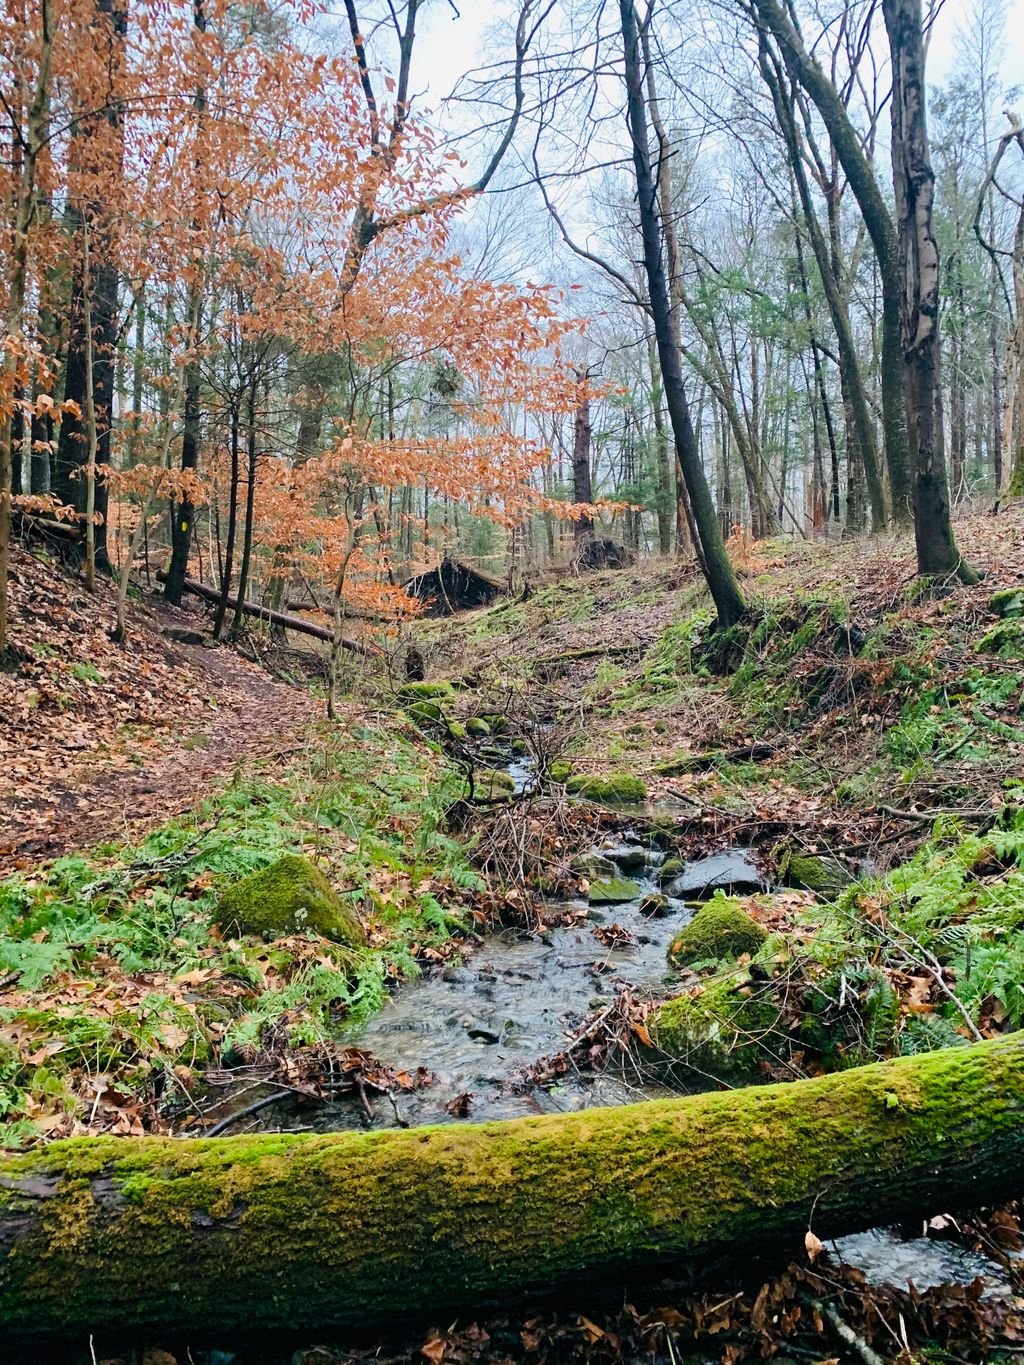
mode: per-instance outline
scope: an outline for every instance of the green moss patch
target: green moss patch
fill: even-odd
[[[641,893],[640,885],[631,879],[623,877],[608,877],[595,880],[589,885],[588,898],[592,905],[626,903],[637,899]]]
[[[756,953],[767,938],[767,933],[737,901],[718,895],[699,909],[692,920],[672,942],[669,952],[671,961],[680,965],[697,962],[709,962]]]
[[[1000,589],[992,595],[989,600],[989,607],[999,618],[1019,618],[1024,617],[1024,587]]]
[[[715,981],[662,1004],[652,1019],[651,1036],[657,1049],[672,1058],[718,1079],[745,1083],[755,1078],[767,1056],[775,1050],[776,1042],[771,1036],[778,1026],[781,1014],[769,993],[752,989],[745,971]]]
[[[977,648],[980,652],[995,654],[1002,658],[1024,658],[1024,621],[1010,617],[999,622],[982,636],[977,643]]]
[[[809,890],[826,899],[837,897],[854,879],[848,867],[838,859],[827,855],[804,854],[787,843],[777,846],[773,851],[779,878],[789,886]]]
[[[499,769],[484,769],[474,775],[474,790],[476,794],[492,799],[496,797],[513,795],[515,788],[515,783],[510,774],[506,771]]]
[[[321,870],[303,856],[290,854],[282,857],[267,867],[250,875],[228,889],[220,899],[219,922],[224,930],[234,936],[252,935],[276,940],[295,933],[311,932],[334,941],[350,945],[365,944],[365,931],[352,910],[342,902]]]
[[[647,797],[647,786],[642,780],[629,773],[613,772],[602,777],[581,775],[568,778],[565,784],[568,792],[596,802],[612,805],[637,803],[645,801]]]
[[[453,699],[457,692],[451,682],[443,681],[432,682],[424,681],[405,683],[398,691],[398,695],[402,700],[415,701],[446,699]]]

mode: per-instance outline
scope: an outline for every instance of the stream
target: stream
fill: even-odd
[[[330,1131],[509,1119],[679,1096],[677,1091],[650,1072],[616,1063],[582,1070],[571,1062],[553,1078],[541,1062],[562,1052],[595,1012],[612,1005],[623,987],[642,997],[663,995],[672,981],[666,955],[671,940],[716,889],[750,892],[766,887],[753,850],[734,847],[691,862],[665,887],[658,876],[666,854],[636,830],[602,840],[584,856],[604,861],[601,876],[629,878],[638,890],[631,900],[597,905],[582,899],[547,903],[541,928],[533,933],[516,930],[490,932],[469,960],[432,970],[397,989],[374,1018],[344,1040],[401,1074],[429,1076],[427,1083],[397,1092],[391,1101],[374,1095],[369,1112],[350,1096],[311,1109],[274,1106],[259,1116],[256,1126],[275,1131]],[[957,1243],[924,1235],[907,1238],[899,1229],[877,1228],[830,1243],[831,1253],[864,1273],[869,1283],[903,1285],[911,1281],[921,1290],[947,1283],[966,1285],[981,1275],[990,1294],[1012,1293],[1001,1266]],[[510,757],[506,767],[521,793],[535,782],[530,759]]]

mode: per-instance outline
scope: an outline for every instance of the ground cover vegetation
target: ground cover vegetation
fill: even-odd
[[[915,0],[847,6],[538,3],[495,5],[485,64],[451,70],[444,26],[479,22],[438,0],[358,4],[36,0],[0,18],[0,308],[0,1326],[13,1350],[86,1363],[453,1361],[1013,1360],[1024,1337],[1019,1251],[1024,965],[1024,144],[1007,70],[1003,0],[969,0],[926,17]],[[875,1248],[857,1263],[844,1233]]]

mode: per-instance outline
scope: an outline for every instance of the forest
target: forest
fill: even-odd
[[[18,1365],[682,1365],[1015,1362],[1024,1350],[1024,366],[1024,0],[288,0],[5,0],[0,65],[0,1355]]]

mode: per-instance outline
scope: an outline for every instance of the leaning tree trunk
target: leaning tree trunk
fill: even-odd
[[[764,32],[773,34],[792,79],[803,87],[823,120],[862,214],[878,263],[883,296],[882,323],[881,388],[886,463],[889,475],[894,519],[899,523],[908,520],[910,489],[900,326],[901,277],[898,262],[897,235],[874,172],[838,89],[806,47],[791,14],[778,0],[749,0],[749,9]]]
[[[647,125],[647,109],[633,0],[619,0],[621,28],[624,42],[628,124],[631,138],[648,294],[669,417],[674,435],[678,461],[685,481],[701,547],[702,568],[717,611],[719,628],[726,630],[744,618],[746,606],[729,558],[701,461],[697,439],[693,429],[682,376],[680,350],[675,336],[663,255],[657,187],[652,166]]]
[[[284,1134],[202,1140],[73,1139],[0,1157],[0,1327],[8,1344],[91,1336],[105,1350],[104,1334],[168,1331],[209,1336],[273,1329],[368,1328],[406,1318],[445,1315],[577,1284],[622,1286],[623,1277],[669,1266],[694,1271],[715,1258],[798,1253],[809,1226],[821,1238],[1018,1195],[1024,1178],[1024,1034],[857,1069],[824,1078],[630,1106],[498,1123],[325,1136]]]
[[[925,108],[925,53],[920,0],[883,0],[883,11],[890,47],[893,78],[891,149],[901,272],[900,316],[905,368],[905,385],[918,569],[922,575],[957,576],[968,583],[978,578],[960,556],[951,526],[944,443],[939,316],[939,253],[933,225],[934,174],[931,167]]]

